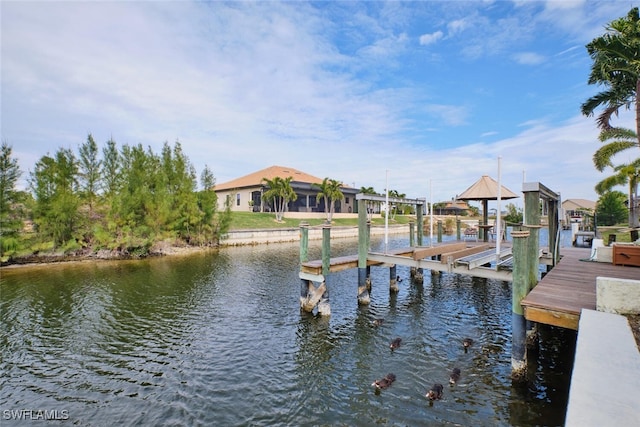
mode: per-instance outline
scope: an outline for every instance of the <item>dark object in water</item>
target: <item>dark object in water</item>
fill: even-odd
[[[432,387],[426,394],[426,396],[430,401],[437,400],[441,399],[443,394],[443,385],[438,383],[437,383],[432,386]]]
[[[402,278],[398,275],[396,278],[396,283],[400,283],[402,282]]]
[[[473,344],[473,340],[470,338],[464,338],[462,341],[462,342],[465,352],[467,352],[468,348]]]
[[[449,383],[452,384],[454,384],[458,382],[460,378],[461,374],[461,370],[458,368],[454,368],[450,375]]]
[[[372,386],[376,387],[377,391],[378,390],[384,389],[388,387],[396,380],[396,376],[392,373],[388,373],[384,378],[377,380],[375,380],[372,384]]]
[[[393,350],[394,350],[401,346],[400,345],[402,340],[398,336],[398,338],[393,339],[390,344],[390,349]]]
[[[372,323],[375,327],[381,326],[384,322],[384,319],[378,318],[380,319],[374,319]]]

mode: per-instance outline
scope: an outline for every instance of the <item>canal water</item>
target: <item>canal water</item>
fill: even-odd
[[[188,426],[418,426],[447,425],[474,426],[551,426],[563,424],[576,337],[574,332],[548,327],[542,328],[539,350],[529,363],[529,383],[520,387],[510,381],[511,328],[511,296],[510,283],[425,271],[424,285],[411,284],[408,268],[397,266],[402,280],[398,294],[389,294],[388,269],[372,267],[373,286],[370,306],[357,306],[357,270],[349,270],[329,276],[330,318],[300,312],[299,247],[297,243],[229,248],[190,255],[133,261],[75,263],[1,270],[0,290],[0,416],[4,425],[44,425],[42,418],[58,418],[46,425],[111,426],[147,425]],[[332,256],[356,253],[357,240],[334,241]],[[444,384],[443,398],[431,405],[424,395],[433,383]],[[398,378],[390,387],[377,393],[371,383],[391,372]],[[451,369],[460,368],[461,380],[452,387],[448,382]],[[407,246],[409,239],[390,237],[389,248]],[[320,242],[310,242],[310,258],[320,258]],[[399,336],[402,346],[391,352],[388,343]],[[381,238],[372,238],[373,250],[381,250],[384,244]],[[467,336],[475,341],[466,353],[461,342]]]

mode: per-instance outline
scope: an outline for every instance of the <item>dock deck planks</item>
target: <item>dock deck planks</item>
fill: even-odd
[[[627,279],[640,279],[640,268],[618,266],[608,263],[581,261],[581,259],[588,259],[590,255],[590,249],[580,248],[562,248],[560,251],[562,258],[558,264],[538,282],[534,288],[521,302],[525,312],[525,319],[532,321],[577,330],[580,313],[583,308],[596,310],[596,277],[611,277]]]
[[[329,272],[337,272],[358,267],[358,254],[350,255],[338,257],[332,257],[330,260],[330,265]],[[315,260],[302,263],[301,268],[301,272],[318,275],[322,273],[322,260]],[[389,254],[403,256],[412,256],[414,249],[412,248],[402,248],[398,249],[389,250]],[[380,264],[379,262],[367,261],[367,265],[376,265]]]

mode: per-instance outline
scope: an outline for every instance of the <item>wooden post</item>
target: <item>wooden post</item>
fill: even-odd
[[[410,247],[415,247],[415,223],[412,221],[410,221],[409,224],[409,243]]]
[[[390,280],[390,292],[394,292],[394,293],[399,291],[399,287],[397,281],[397,269],[395,263],[394,265],[390,266],[389,270]]]
[[[443,225],[442,220],[438,220],[437,223],[437,242],[440,243],[442,242],[443,230]]]
[[[558,200],[552,199],[548,201],[549,205],[548,219],[549,225],[549,250],[553,257],[551,269],[559,262],[559,245],[558,239],[559,223]]]
[[[424,226],[423,219],[423,204],[417,204],[416,206],[417,232],[417,245],[422,247],[423,243]]]
[[[456,224],[456,237],[459,242],[461,239],[461,220],[459,219],[457,219]]]
[[[528,230],[514,230],[511,234],[513,241],[513,264],[512,297],[512,354],[511,358],[512,372],[512,381],[521,382],[526,379],[526,322],[524,316],[524,312],[521,303],[522,299],[526,296],[529,290],[528,278],[529,274],[529,264],[527,254],[528,241],[530,233]]]
[[[528,287],[527,293],[531,291],[538,283],[539,269],[539,236],[541,225],[530,225],[526,226],[530,231],[529,241],[527,245],[528,271],[527,277]],[[537,324],[532,321],[526,321],[526,348],[532,350],[537,350],[538,346],[538,331]]]
[[[528,264],[528,291],[534,288],[538,281],[539,247],[539,230],[541,221],[540,204],[540,191],[530,191],[524,193],[525,217],[525,224],[530,232],[530,236],[528,240],[527,256]]]
[[[423,243],[424,228],[423,213],[423,204],[416,204],[417,234],[417,245],[422,247]],[[422,284],[424,280],[423,268],[418,268],[414,272],[412,269],[413,278],[414,283]]]
[[[524,193],[525,215],[525,226],[530,232],[527,247],[527,261],[528,265],[527,270],[527,293],[531,291],[538,283],[539,266],[539,238],[541,223],[540,200],[541,202],[540,191],[528,191]],[[533,322],[525,321],[526,335],[525,345],[527,349],[533,350],[537,349],[538,339],[537,325]],[[551,238],[552,226],[549,229],[549,244],[552,244]]]
[[[369,290],[367,286],[367,280],[368,276],[367,267],[367,256],[369,244],[368,241],[368,231],[369,227],[365,200],[358,200],[358,282],[357,295],[358,303],[361,304],[366,305],[370,303],[370,297]]]
[[[322,229],[322,272],[325,282],[323,283],[324,287],[324,291],[321,299],[318,304],[318,313],[325,316],[330,315],[331,311],[329,303],[329,295],[328,288],[326,285],[326,281],[329,274],[330,266],[330,235],[331,225],[324,225]]]
[[[309,231],[309,224],[305,221],[300,222],[300,262],[301,264],[308,261],[308,253]]]
[[[308,238],[309,224],[304,221],[300,223],[300,263],[302,268],[302,263],[308,261]],[[304,301],[308,299],[309,294],[308,290],[310,285],[309,281],[305,279],[301,279],[301,293],[300,295],[301,305],[304,305]]]

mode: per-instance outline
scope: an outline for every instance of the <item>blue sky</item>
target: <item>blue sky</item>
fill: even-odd
[[[232,2],[148,1],[126,2],[1,2],[1,138],[12,146],[23,172],[22,187],[38,159],[62,147],[76,150],[91,132],[101,149],[111,136],[120,145],[141,143],[159,153],[163,143],[179,141],[199,174],[207,164],[219,183],[274,165],[290,166],[315,175],[384,191],[388,171],[389,188],[413,197],[449,201],[485,174],[497,179],[499,156],[502,184],[519,194],[523,181],[539,181],[566,198],[598,199],[592,187],[605,176],[594,169],[591,158],[600,145],[594,119],[580,115],[580,104],[602,88],[586,85],[591,64],[584,45],[603,33],[607,23],[626,14],[638,1],[555,1],[287,2]],[[621,114],[616,124],[634,128],[632,114]]]

